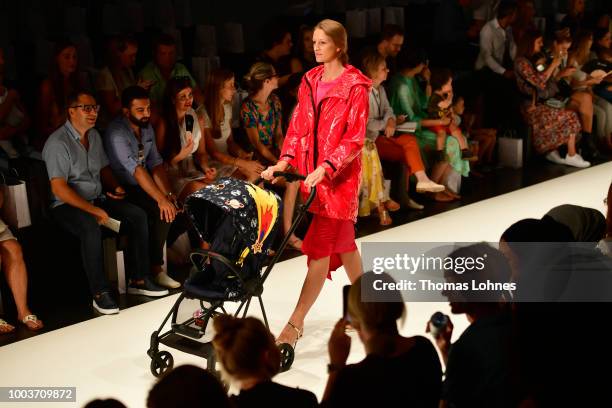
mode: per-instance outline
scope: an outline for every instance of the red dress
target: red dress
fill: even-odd
[[[361,164],[360,157],[366,131],[369,106],[369,90],[372,82],[356,68],[347,65],[335,84],[317,105],[316,91],[324,69],[322,65],[306,72],[298,91],[298,104],[293,113],[283,146],[280,159],[288,162],[302,174],[307,175],[321,165],[326,168],[327,177],[317,185],[317,193],[309,211],[315,214],[301,249],[310,259],[320,259],[331,255],[330,270],[334,270],[341,265],[338,254],[356,250],[354,239],[354,224],[357,218],[359,185],[361,177]],[[309,195],[302,182],[301,190],[304,197]]]

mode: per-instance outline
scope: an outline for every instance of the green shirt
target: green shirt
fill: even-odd
[[[428,103],[428,97],[418,83],[417,79],[413,77],[407,77],[398,73],[392,77],[389,86],[389,100],[392,108],[396,116],[403,115],[407,116],[406,120],[410,122],[417,122],[417,131],[421,131],[421,120],[428,118],[426,110]]]
[[[160,102],[164,95],[166,84],[166,80],[162,75],[157,65],[153,62],[149,62],[139,73],[139,78],[146,80],[152,80],[154,82],[150,89],[150,99],[154,102]],[[187,77],[190,79],[192,88],[196,86],[196,82],[186,67],[180,63],[176,63],[170,75],[170,78]]]

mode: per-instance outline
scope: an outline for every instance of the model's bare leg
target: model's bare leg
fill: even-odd
[[[329,268],[330,257],[327,257],[310,261],[308,271],[296,306],[289,320],[294,326],[302,330],[305,317],[318,297],[323,287]],[[293,328],[288,323],[277,338],[277,343],[287,343],[293,345],[298,337],[298,332]]]
[[[358,250],[354,251],[340,254],[341,260],[351,284],[355,282],[363,273],[361,258]]]

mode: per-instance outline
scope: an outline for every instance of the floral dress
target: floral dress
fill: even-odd
[[[566,144],[572,135],[577,135],[581,129],[581,125],[578,116],[575,112],[565,109],[561,109],[549,106],[541,102],[535,102],[531,99],[525,101],[523,111],[528,123],[533,129],[533,146],[536,152],[540,154],[554,150],[560,146]],[[526,96],[531,98],[536,90],[540,98],[555,83],[546,79],[543,74],[538,72],[526,58],[520,57],[515,62],[515,69],[519,90]]]
[[[265,116],[261,114],[256,104],[251,97],[247,98],[242,104],[240,114],[244,128],[256,128],[258,133],[259,139],[262,144],[271,150],[274,155],[278,156],[280,152],[280,148],[276,139],[277,132],[282,129],[282,107],[279,99],[276,95],[271,94],[268,99],[269,110]]]
[[[417,129],[415,134],[420,146],[423,160],[427,161],[427,152],[431,152],[435,150],[436,142],[436,134],[430,130],[421,126],[421,120],[429,118],[426,110],[428,105],[429,99],[414,77],[407,77],[400,74],[395,74],[391,80],[389,86],[389,99],[395,115],[407,115],[406,120],[410,122],[417,122]],[[462,176],[467,177],[470,170],[469,162],[461,158],[461,150],[457,139],[447,134],[445,151],[449,164],[456,172]]]

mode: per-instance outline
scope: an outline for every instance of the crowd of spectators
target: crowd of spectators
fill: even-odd
[[[198,83],[188,67],[177,60],[177,39],[168,34],[157,34],[151,48],[152,60],[136,71],[139,40],[128,34],[112,36],[106,43],[105,63],[93,73],[80,70],[78,46],[67,40],[56,40],[47,77],[38,82],[35,100],[26,102],[4,75],[5,55],[0,47],[0,155],[33,167],[44,165],[50,191],[49,214],[56,226],[77,237],[94,309],[106,315],[120,312],[104,270],[102,241],[107,231],[99,227],[120,220],[122,234],[128,236],[125,257],[129,278],[128,293],[156,297],[181,286],[164,265],[164,247],[174,244],[173,224],[183,224],[193,247],[208,247],[181,219],[185,197],[224,176],[255,181],[266,166],[275,164],[297,99],[296,90],[304,73],[317,65],[312,44],[313,27],[302,25],[298,32],[274,23],[263,32],[265,49],[243,67],[247,74],[241,78],[224,66],[211,71],[205,83]],[[484,173],[495,166],[496,136],[512,131],[531,139],[534,151],[553,163],[584,168],[612,149],[612,50],[609,17],[585,13],[585,0],[570,1],[567,14],[547,35],[538,29],[534,0],[493,2],[483,1],[463,35],[479,41],[479,50],[471,71],[458,73],[430,62],[427,51],[398,25],[386,25],[374,45],[357,50],[351,61],[371,79],[367,133],[362,154],[363,167],[359,216],[367,216],[376,208],[382,226],[392,224],[390,213],[404,208],[422,210],[415,193],[431,201],[448,202],[460,199],[460,180],[476,169]],[[528,360],[545,341],[532,342],[535,319],[553,310],[524,305],[513,310],[504,292],[492,303],[450,301],[454,313],[465,313],[472,324],[451,347],[452,323],[436,341],[446,369],[444,378],[441,364],[429,339],[419,336],[408,338],[399,335],[395,322],[407,312],[401,299],[387,304],[360,303],[359,283],[351,288],[349,308],[353,326],[366,348],[367,357],[359,364],[345,365],[350,348],[342,321],[337,324],[330,337],[330,375],[322,403],[329,406],[362,405],[364,397],[353,390],[368,387],[371,404],[380,403],[385,388],[414,387],[409,396],[416,406],[515,406],[519,401],[555,401],[553,380],[543,380],[544,362],[555,365],[549,352],[539,361]],[[301,406],[316,406],[314,394],[273,383],[279,359],[273,337],[257,319],[219,318],[215,322],[217,333],[214,343],[228,381],[236,383],[241,392],[230,401],[215,378],[194,367],[180,367],[167,374],[150,392],[148,407],[166,406],[177,387],[198,389],[181,397],[218,398],[218,405],[258,406],[271,399]],[[541,220],[528,220],[510,227],[501,240],[500,251],[479,246],[464,251],[487,251],[496,262],[495,270],[483,271],[520,281],[521,253],[509,243],[540,239],[544,241],[585,241],[599,244],[591,255],[605,264],[611,251],[612,219],[574,207],[555,211]],[[20,246],[8,227],[0,220],[0,260],[17,307],[17,320],[31,330],[40,330],[44,325],[27,305],[27,273]],[[283,224],[288,231],[299,196],[296,183],[279,185],[284,195]],[[16,328],[0,318],[0,335]],[[300,237],[293,235],[288,243],[298,250],[301,246]],[[564,384],[562,367],[551,377]],[[482,343],[495,345],[483,350]]]

